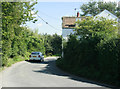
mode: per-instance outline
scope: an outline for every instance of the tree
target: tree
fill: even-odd
[[[54,55],[58,54],[61,55],[62,47],[62,37],[56,34],[51,35],[45,34],[44,37],[44,43],[45,47],[46,55]]]
[[[21,53],[20,50],[25,47],[24,42],[22,36],[23,38],[23,27],[22,29],[21,25],[26,23],[27,21],[31,21],[35,22],[36,20],[34,16],[32,15],[31,11],[35,9],[34,8],[33,6],[38,3],[36,2],[31,3],[29,2],[2,2],[2,43],[3,47],[2,45],[3,59],[3,65],[6,65],[7,61],[9,57],[17,55],[14,53],[18,51],[18,53],[22,55],[22,51]],[[16,39],[17,38],[16,42],[12,42]],[[19,52],[18,50],[19,47]],[[36,11],[35,13],[37,13]]]
[[[53,38],[51,42],[51,43],[53,50],[53,54],[61,54],[62,52],[62,40],[61,36],[60,36],[56,34],[55,35],[54,33]]]
[[[92,14],[90,15],[94,16],[106,9],[107,10],[114,14],[115,15],[120,16],[119,12],[120,14],[119,9],[120,8],[116,6],[118,5],[114,2],[98,2],[92,1],[94,2],[90,2],[87,4],[83,4],[80,8],[83,12],[84,14],[82,15]]]
[[[107,19],[102,17],[98,19],[99,18],[95,17],[97,18],[89,17],[87,18],[85,19],[87,20],[78,21],[76,22],[77,26],[75,29],[76,33],[77,36],[78,34],[81,38],[82,39],[90,38],[96,36],[100,37],[100,39],[105,40],[110,40],[112,38],[116,38],[118,33],[118,29],[117,25],[118,23],[116,21]],[[114,26],[115,25],[117,26]]]
[[[84,4],[79,8],[84,12],[83,16],[88,15],[86,14],[90,14],[94,16],[95,15],[99,13],[100,12],[98,7],[97,6],[97,2],[93,1],[95,2],[89,2],[88,4]]]

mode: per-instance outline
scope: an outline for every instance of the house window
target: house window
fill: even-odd
[[[75,25],[66,25],[64,26],[71,27],[75,27]]]

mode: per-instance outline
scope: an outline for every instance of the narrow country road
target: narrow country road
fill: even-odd
[[[54,57],[47,57],[49,58],[45,58],[45,62],[41,63],[37,62],[31,62],[23,61],[15,64],[1,72],[0,75],[2,74],[2,87],[101,87],[102,85],[94,83],[89,81],[72,75],[64,72],[59,69],[55,66],[55,60],[58,58]]]

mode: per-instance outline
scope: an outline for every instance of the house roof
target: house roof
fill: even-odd
[[[105,10],[96,15],[95,17],[104,17],[108,19],[114,19],[112,20],[118,19],[118,17],[112,14],[112,13],[105,9]]]
[[[71,25],[75,25],[75,21],[76,21],[75,17],[62,17],[62,27],[64,28],[68,28],[70,24]]]
[[[69,29],[74,28],[75,27],[75,23],[78,19],[81,20],[85,19],[85,18],[89,16],[82,16],[78,17],[74,16],[63,16],[62,19],[62,28]],[[118,17],[112,14],[112,13],[105,9],[105,10],[96,15],[95,17],[104,17],[108,19],[113,19],[113,20],[117,19],[118,22]]]
[[[75,23],[77,20],[78,19],[84,19],[85,17],[80,16],[82,17],[78,17],[72,16],[73,17],[67,16],[63,16],[62,19],[62,28],[68,28],[66,29],[70,28],[74,28],[75,27]]]

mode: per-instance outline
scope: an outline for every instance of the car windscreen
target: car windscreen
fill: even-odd
[[[31,53],[34,54],[38,55],[40,53],[36,52]]]

